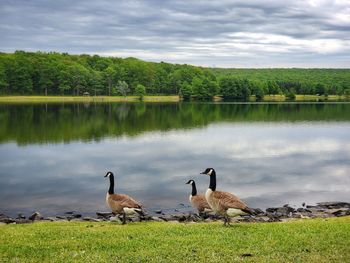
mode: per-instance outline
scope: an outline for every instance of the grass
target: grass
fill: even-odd
[[[350,216],[340,218],[303,220],[283,223],[239,223],[227,228],[223,227],[222,223],[202,223],[190,224],[145,222],[147,223],[131,223],[124,226],[108,222],[95,223],[75,222],[38,223],[21,225],[6,225],[0,226],[0,261],[5,262],[197,262],[341,262],[347,262],[350,257]]]
[[[0,96],[0,103],[43,103],[56,102],[54,103],[63,102],[136,102],[140,101],[138,96],[129,96],[125,97],[121,96]],[[296,95],[295,101],[335,101],[344,100],[349,101],[350,97],[334,95],[329,95],[328,97],[316,95]],[[167,95],[163,96],[159,95],[160,96],[145,96],[143,101],[148,102],[179,102],[180,100],[179,96],[175,95]],[[271,102],[281,102],[286,101],[286,97],[283,95],[265,95],[262,101]],[[215,101],[221,101],[223,97],[216,96],[212,99]],[[251,96],[250,101],[254,101],[256,100],[255,96]]]
[[[335,95],[330,95],[326,96],[322,95],[296,95],[294,101],[334,101],[345,100],[349,100],[350,99],[345,96]],[[288,100],[285,95],[265,95],[263,99],[263,101],[268,101],[277,102],[284,101]]]
[[[138,96],[128,96],[126,97],[120,96],[65,96],[0,96],[0,102],[13,103],[29,103],[46,102],[44,103],[51,102],[123,102],[127,101],[128,102],[136,102],[140,101]],[[145,96],[144,99],[145,102],[175,102],[179,101],[179,96]]]

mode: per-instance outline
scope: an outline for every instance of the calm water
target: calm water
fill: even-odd
[[[299,206],[304,201],[310,204],[321,201],[350,201],[350,104],[164,104],[112,104],[30,104],[10,105],[0,104],[0,212],[13,214],[38,210],[46,214],[54,214],[72,210],[88,213],[107,210],[104,199],[109,184],[103,176],[109,170],[116,173],[116,190],[134,196],[150,209],[171,209],[188,202],[189,186],[184,183],[192,178],[196,181],[200,192],[204,192],[208,185],[208,178],[198,174],[207,167],[216,167],[218,178],[218,189],[234,192],[251,206],[264,208],[288,203]]]

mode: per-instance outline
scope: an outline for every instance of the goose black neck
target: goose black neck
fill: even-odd
[[[190,195],[194,196],[197,195],[197,191],[195,182],[193,182],[192,185],[192,194]]]
[[[109,177],[110,181],[110,186],[108,192],[110,194],[114,194],[114,176],[112,173]]]
[[[216,174],[214,170],[213,170],[210,176],[210,183],[209,188],[213,191],[217,190],[216,189]]]

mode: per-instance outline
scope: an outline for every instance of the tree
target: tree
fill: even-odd
[[[102,91],[104,87],[103,82],[103,78],[102,73],[98,71],[92,70],[89,75],[89,78],[88,83],[89,83],[88,87],[89,87],[92,92],[93,90],[94,95],[101,94]]]
[[[146,95],[146,90],[145,86],[141,85],[143,84],[138,84],[136,87],[135,91],[135,95],[139,96],[141,101],[142,100],[143,100],[145,93]]]
[[[324,84],[318,83],[317,83],[315,87],[316,94],[321,95],[326,95],[327,91],[326,93],[326,88]]]
[[[114,66],[112,65],[110,65],[104,72],[105,75],[107,80],[108,90],[108,94],[110,97],[111,93],[111,90],[113,85],[115,81],[116,70]]]
[[[249,99],[249,97],[251,93],[250,88],[251,90],[251,85],[248,80],[244,79],[239,79],[235,77],[230,75],[225,77],[220,80],[220,87],[222,96],[227,100],[237,99],[241,100],[245,99],[245,100]]]
[[[6,90],[7,92],[8,85],[5,72],[5,68],[4,66],[0,64],[0,94],[6,94]]]
[[[202,79],[198,77],[194,77],[192,81],[192,86],[193,94],[197,100],[208,100],[213,97],[211,95],[209,92],[209,85],[210,81],[207,79]]]
[[[192,86],[188,83],[186,82],[181,86],[179,94],[183,99],[183,100],[187,101],[191,99],[192,91]]]
[[[124,81],[118,81],[117,85],[115,87],[118,92],[123,96],[126,97],[128,92],[130,91],[128,84]]]
[[[274,81],[268,81],[267,84],[268,94],[272,94],[273,95],[277,94],[281,94],[281,90],[277,83]]]
[[[56,73],[56,72],[52,65],[48,62],[44,62],[41,66],[39,70],[39,83],[40,90],[44,90],[45,92],[45,96],[47,96],[48,92],[48,90],[52,90],[52,86],[53,86]]]

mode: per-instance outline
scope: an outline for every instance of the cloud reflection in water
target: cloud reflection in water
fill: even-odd
[[[349,201],[350,191],[350,140],[349,135],[350,123],[282,123],[216,124],[203,129],[180,131],[146,133],[132,138],[121,137],[104,139],[99,142],[76,142],[68,144],[18,146],[14,143],[7,143],[0,145],[0,211],[12,213],[38,210],[51,214],[72,210],[83,212],[92,212],[106,209],[104,198],[108,183],[103,176],[108,169],[116,173],[116,190],[129,194],[140,200],[149,208],[171,208],[186,202],[190,189],[185,183],[190,177],[196,180],[199,191],[205,191],[208,185],[208,178],[198,173],[207,167],[216,167],[218,178],[218,189],[233,192],[246,201],[250,206],[263,208],[288,203],[300,205],[304,201],[308,203],[336,200]]]

